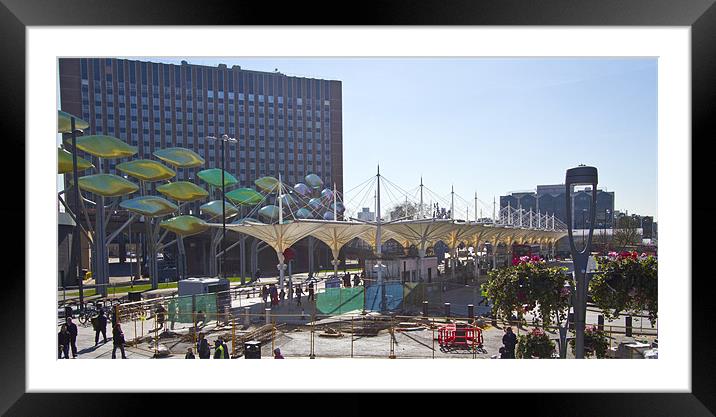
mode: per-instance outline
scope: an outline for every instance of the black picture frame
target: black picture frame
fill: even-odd
[[[0,83],[4,97],[1,121],[7,155],[22,155],[25,151],[25,127],[25,30],[27,26],[56,25],[252,25],[301,24],[435,25],[680,26],[691,27],[692,91],[692,191],[708,189],[706,170],[713,164],[706,146],[716,137],[716,7],[713,0],[672,1],[668,0],[570,0],[545,2],[524,0],[456,1],[381,1],[346,4],[343,9],[335,2],[287,3],[280,6],[270,2],[163,1],[104,1],[0,0],[0,49],[3,60]],[[478,403],[457,403],[456,408],[480,411],[485,401],[493,401],[500,409],[504,404],[513,412],[522,405],[533,410],[529,414],[569,415],[688,416],[713,415],[716,410],[716,371],[711,319],[716,311],[707,287],[711,276],[700,263],[685,262],[684,276],[675,279],[703,278],[692,280],[692,393],[550,394],[500,394],[493,400],[476,393],[467,398]],[[153,394],[25,394],[25,306],[24,263],[12,261],[26,258],[19,254],[6,254],[0,311],[3,318],[0,366],[3,387],[0,391],[0,410],[8,415],[122,415],[139,414],[137,403],[160,402],[165,415],[191,413],[195,407],[204,411],[212,404],[221,404],[233,397],[225,396],[215,401],[205,394],[181,395],[168,401]],[[367,403],[341,394],[340,401],[350,415],[374,413],[380,398]],[[693,219],[710,217],[715,207],[707,197],[691,201]],[[696,239],[712,235],[714,225],[700,222],[691,243],[696,253],[708,253],[708,243],[698,245]],[[13,238],[14,251],[24,247],[25,226],[17,222],[4,232],[21,238]],[[425,414],[440,408],[426,396],[430,406],[418,405]],[[332,13],[329,20],[322,20],[316,9]],[[9,211],[5,213],[15,219],[19,213]],[[252,394],[252,401],[267,401]],[[390,401],[404,401],[396,396],[389,396]],[[337,398],[321,403],[326,407]],[[32,184],[24,184],[25,193]]]

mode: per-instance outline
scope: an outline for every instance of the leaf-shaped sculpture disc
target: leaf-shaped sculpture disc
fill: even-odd
[[[246,217],[244,218],[237,219],[232,222],[232,224],[239,224],[250,223],[254,223],[265,224],[256,218]]]
[[[101,135],[94,135],[90,136],[84,136],[76,138],[77,148],[96,157],[105,158],[123,158],[135,155],[138,150],[136,146],[131,146],[119,139],[114,137]]]
[[[58,133],[71,133],[71,118],[74,117],[75,119],[75,129],[84,130],[89,127],[89,123],[83,120],[78,117],[62,111],[58,109]]]
[[[296,185],[295,183],[294,189],[298,194],[302,196],[306,196],[310,194],[310,188],[305,184],[301,183],[297,183]]]
[[[145,159],[140,159],[121,163],[116,166],[116,169],[142,181],[151,181],[149,182],[165,180],[172,178],[176,175],[175,171],[156,161]]]
[[[306,184],[312,188],[317,189],[321,188],[323,186],[323,182],[319,176],[315,174],[309,174],[305,176],[305,178]]]
[[[73,167],[72,154],[66,150],[58,147],[58,174],[72,173]],[[79,171],[82,171],[90,168],[94,168],[94,165],[90,162],[78,156],[77,159],[77,167]]]
[[[311,211],[305,208],[301,208],[294,213],[295,217],[299,219],[308,219],[313,217]]]
[[[161,217],[172,213],[178,210],[178,206],[175,204],[161,197],[155,196],[146,196],[142,197],[138,197],[128,200],[123,200],[119,206],[132,212],[151,217]]]
[[[156,187],[156,190],[167,197],[179,201],[188,202],[205,198],[210,194],[206,190],[191,182],[183,181],[179,181],[165,184]]]
[[[239,188],[226,193],[226,197],[236,204],[245,205],[255,205],[259,203],[263,200],[263,196],[255,190],[251,188]]]
[[[295,208],[295,207],[297,203],[296,199],[290,194],[284,194],[281,199],[284,206],[284,207],[288,207]]]
[[[205,163],[205,160],[197,153],[189,149],[178,147],[173,147],[171,148],[161,149],[154,152],[153,155],[166,163],[179,168],[191,168],[201,166]]]
[[[216,187],[221,187],[222,182],[221,179],[222,174],[222,170],[217,168],[213,168],[209,169],[203,170],[197,173],[198,177],[209,184]],[[224,185],[229,186],[238,183],[238,180],[232,175],[224,170]]]
[[[334,205],[332,202],[330,206],[331,210],[333,210],[335,205],[335,207],[337,212],[339,213],[343,213],[345,209],[344,205],[340,202],[336,202],[338,203]]]
[[[222,214],[222,200],[215,200],[204,204],[200,206],[200,210],[202,214],[207,214],[212,218],[217,217],[221,218]],[[232,217],[238,214],[238,209],[234,205],[229,202],[225,202],[225,208],[226,218]]]
[[[324,206],[319,198],[313,198],[309,200],[309,206],[315,210],[321,209]]]
[[[333,198],[333,191],[327,188],[326,188],[322,190],[321,194],[321,198],[325,201],[331,201]]]
[[[160,223],[160,227],[164,228],[180,236],[185,237],[201,233],[209,228],[208,224],[201,219],[190,215],[182,215],[165,220]]]
[[[138,190],[138,186],[132,182],[125,179],[119,176],[111,174],[96,174],[94,175],[84,176],[79,178],[78,182],[79,182],[80,189],[106,197],[115,197],[130,194]]]
[[[257,187],[262,190],[267,192],[271,192],[276,190],[278,186],[279,182],[275,177],[267,176],[256,179],[254,182]]]
[[[277,206],[273,205],[267,205],[258,210],[258,214],[271,220],[276,219],[279,217],[279,209]]]

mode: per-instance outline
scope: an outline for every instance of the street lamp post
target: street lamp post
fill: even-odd
[[[567,170],[565,179],[567,212],[567,224],[572,226],[572,202],[570,196],[575,185],[592,185],[592,198],[590,204],[590,227],[588,239],[584,244],[582,251],[578,252],[575,246],[573,232],[573,226],[568,227],[568,234],[574,267],[575,287],[573,302],[575,321],[575,358],[584,359],[584,338],[586,311],[586,305],[588,278],[586,270],[592,241],[594,220],[596,213],[596,189],[598,181],[598,175],[597,168],[581,165]]]
[[[235,143],[238,141],[234,138],[231,138],[225,134],[219,138],[213,137],[207,137],[208,139],[221,141],[221,152],[222,156],[221,163],[221,168],[222,212],[222,243],[221,260],[220,264],[222,277],[226,278],[225,261],[226,253],[226,222],[225,199],[225,142]]]
[[[80,195],[78,177],[77,155],[76,136],[76,122],[75,117],[71,117],[70,121],[71,125],[72,154],[73,168],[73,177],[74,187],[73,194],[76,225],[72,241],[73,247],[72,251],[76,257],[76,269],[79,291],[79,300],[80,308],[82,308],[84,304],[84,296],[83,279],[81,265],[82,258],[81,253],[81,246],[80,242],[81,236],[81,229],[79,220],[80,206]]]

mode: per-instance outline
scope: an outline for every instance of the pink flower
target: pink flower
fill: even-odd
[[[541,259],[538,255],[534,255],[531,257],[531,261],[534,262],[540,262],[541,260]]]
[[[612,251],[608,253],[608,255],[610,258],[614,258],[619,256],[618,252]]]

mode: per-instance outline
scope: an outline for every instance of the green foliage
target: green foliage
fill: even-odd
[[[657,258],[650,256],[637,257],[635,253],[627,253],[618,256],[614,255],[598,259],[598,272],[593,275],[589,285],[589,290],[593,300],[598,307],[604,311],[605,317],[611,320],[617,318],[622,311],[637,315],[646,310],[653,326],[657,318],[658,308],[658,267]]]
[[[585,356],[589,357],[593,354],[596,354],[596,357],[601,359],[606,357],[606,352],[609,345],[609,341],[604,331],[600,331],[596,326],[587,326],[585,329],[584,338]],[[575,353],[576,349],[576,343],[574,338],[569,342],[571,347],[572,353]]]
[[[564,287],[566,282],[573,286],[573,280],[571,276],[565,275],[566,268],[560,267],[550,267],[544,262],[539,261],[535,262],[522,262],[514,266],[496,269],[489,272],[485,290],[487,297],[493,304],[493,313],[497,316],[510,317],[515,310],[520,318],[526,311],[533,311],[544,325],[549,325],[561,313],[563,314],[570,305],[570,291]]]
[[[519,338],[516,350],[516,357],[521,359],[525,358],[529,359],[534,357],[544,359],[552,358],[552,356],[555,352],[555,343],[551,341],[543,330],[536,328],[534,330],[526,335],[521,335]]]

